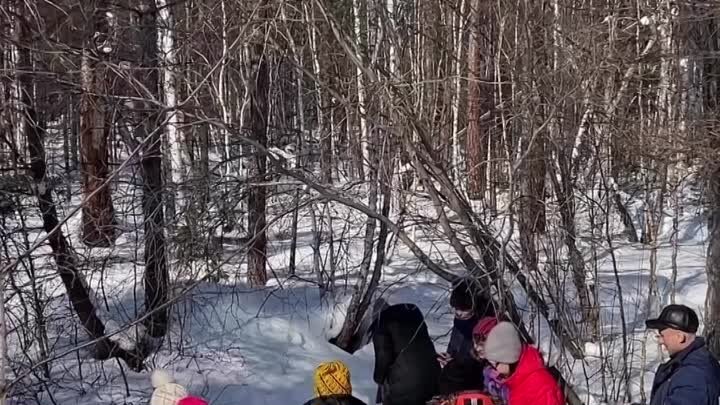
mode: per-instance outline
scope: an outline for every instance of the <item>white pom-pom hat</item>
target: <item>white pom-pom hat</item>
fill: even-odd
[[[188,393],[186,389],[180,385],[175,383],[174,380],[166,370],[159,369],[152,372],[151,380],[154,390],[150,400],[150,405],[176,405],[177,401],[188,396]]]

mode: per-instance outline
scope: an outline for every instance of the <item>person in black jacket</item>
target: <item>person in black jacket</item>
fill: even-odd
[[[479,320],[485,317],[490,317],[495,315],[491,300],[483,294],[481,292],[477,282],[473,279],[465,278],[455,283],[450,296],[450,305],[454,311],[454,317],[450,340],[447,349],[446,353],[441,354],[439,358],[440,364],[444,367],[453,360],[459,360],[463,362],[467,360],[472,360],[473,344],[472,331]]]
[[[446,395],[465,390],[479,390],[483,388],[483,364],[474,357],[473,330],[480,320],[485,317],[493,316],[494,312],[491,300],[482,294],[476,280],[466,278],[454,283],[450,298],[450,305],[454,311],[454,320],[447,352],[437,357],[442,368],[439,394]]]
[[[396,304],[388,307],[380,313],[374,328],[373,341],[375,356],[374,380],[380,387],[378,401],[385,405],[423,405],[436,394],[440,371],[440,366],[436,359],[437,355],[421,311],[414,304]]]
[[[320,364],[315,370],[314,379],[314,392],[316,397],[306,402],[305,405],[366,405],[365,403],[352,395],[352,388],[350,372],[346,365],[340,361],[333,361]]]

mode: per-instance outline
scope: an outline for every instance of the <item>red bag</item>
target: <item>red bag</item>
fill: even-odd
[[[485,393],[478,391],[465,391],[454,395],[453,402],[452,400],[451,405],[495,405],[492,397]]]

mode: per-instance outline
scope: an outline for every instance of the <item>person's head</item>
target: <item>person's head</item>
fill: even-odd
[[[320,364],[316,369],[314,375],[314,394],[318,397],[336,395],[352,395],[352,389],[350,372],[346,365],[340,361],[332,361]]]
[[[454,310],[455,314],[455,318],[465,320],[477,315],[485,315],[489,308],[488,301],[481,296],[479,286],[476,280],[465,278],[455,283],[452,291],[450,295],[450,305]]]
[[[490,332],[499,322],[496,317],[485,317],[480,319],[473,329],[473,355],[478,359],[485,359],[485,343]]]
[[[646,325],[648,329],[655,329],[658,333],[657,338],[659,343],[666,349],[671,356],[683,351],[695,341],[697,332],[699,325],[699,320],[696,313],[690,308],[686,306],[673,304],[665,307],[658,318],[646,320]]]
[[[511,374],[519,360],[522,352],[522,343],[518,331],[512,323],[508,322],[498,322],[490,331],[485,342],[484,349],[484,357],[490,364],[494,368],[503,376],[507,377]]]
[[[150,405],[208,405],[207,401],[198,397],[190,396],[186,388],[176,383],[170,374],[166,370],[158,369],[151,374],[151,382],[154,390],[150,400]]]

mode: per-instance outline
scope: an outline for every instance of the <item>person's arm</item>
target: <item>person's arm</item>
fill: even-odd
[[[373,377],[375,382],[380,385],[384,383],[391,366],[395,362],[392,343],[390,336],[388,334],[384,325],[378,325],[373,336],[373,343],[375,354],[375,363]]]
[[[669,405],[686,405],[690,404],[697,405],[715,405],[719,402],[717,398],[709,398],[708,395],[707,381],[705,377],[705,372],[701,368],[692,366],[682,366],[676,372],[671,378],[672,378],[664,404]]]
[[[460,336],[459,332],[454,326],[451,331],[450,340],[449,340],[446,352],[449,358],[455,357],[459,351],[460,341]]]

